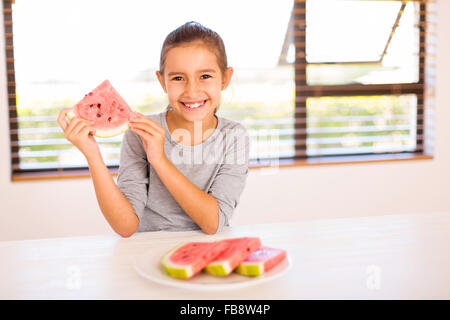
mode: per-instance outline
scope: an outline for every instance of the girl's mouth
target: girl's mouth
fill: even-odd
[[[197,111],[203,109],[204,106],[206,105],[207,99],[206,100],[191,102],[181,102],[181,105],[182,103],[184,109],[188,111]]]

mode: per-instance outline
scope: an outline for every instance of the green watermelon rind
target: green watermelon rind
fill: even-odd
[[[124,124],[113,129],[96,129],[95,136],[101,138],[107,138],[116,136],[121,134],[125,132],[130,128],[128,122],[124,123]],[[66,113],[66,117],[70,120],[76,116],[76,115],[73,109]]]
[[[180,265],[172,262],[170,259],[171,255],[177,250],[181,247],[187,243],[181,243],[181,244],[173,248],[169,251],[162,257],[160,261],[167,274],[172,277],[176,278],[187,279],[193,276],[193,271],[191,266]]]
[[[226,276],[230,274],[238,266],[236,265],[232,267],[231,263],[233,263],[231,258],[226,259],[214,261],[208,264],[204,269],[207,273],[217,276]],[[250,242],[246,242],[245,246],[253,245],[256,244],[258,248],[261,246],[260,239],[255,237],[251,238],[246,237],[244,238],[238,238],[223,240],[224,241],[232,240],[232,241],[236,240],[240,241],[245,240],[244,242],[250,240]],[[245,253],[241,252],[247,256],[241,258],[245,258],[252,252],[248,252],[251,248],[247,247],[247,252]],[[256,247],[251,250],[253,251],[256,250]],[[256,239],[257,243],[251,243],[255,241]]]
[[[230,265],[229,261],[225,260],[226,261],[217,261],[213,263],[208,264],[204,269],[207,273],[217,276],[226,276],[228,275],[233,271]]]
[[[247,276],[259,276],[263,274],[264,274],[264,263],[262,262],[244,262],[239,265],[238,266],[235,270],[236,273],[241,274]]]

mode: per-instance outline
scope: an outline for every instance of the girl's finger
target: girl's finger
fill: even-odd
[[[85,127],[89,127],[87,128],[92,129],[90,122],[86,120],[82,119],[74,126],[74,127],[71,132],[74,135],[79,135],[81,130]]]
[[[128,119],[129,121],[133,121],[134,120],[138,117],[138,113],[134,111],[133,110],[130,114],[129,118]]]
[[[150,140],[154,137],[152,135],[145,131],[140,129],[134,128],[132,128],[130,129],[139,135],[141,139],[144,144],[145,146],[146,144],[145,140]]]
[[[136,128],[146,132],[152,135],[153,136],[158,134],[159,132],[154,128],[145,123],[139,122],[137,123],[131,123],[131,129]]]
[[[74,128],[82,119],[78,117],[75,117],[71,119],[66,128],[65,132],[64,132],[66,136],[70,136],[71,135]]]
[[[86,134],[82,134],[85,135],[90,135],[88,134],[94,135],[96,131],[96,130],[93,126],[91,122],[87,120],[84,121],[84,122],[86,126],[87,130]],[[81,132],[80,133],[81,135]]]
[[[157,131],[161,133],[164,131],[164,128],[156,122],[153,120],[141,114],[137,113],[137,116],[133,118],[129,119],[131,124],[136,123],[145,123],[149,125]]]
[[[84,126],[79,132],[79,134],[82,136],[88,136],[90,134],[94,135],[95,133],[95,129],[91,127],[88,125]]]
[[[64,132],[67,127],[68,125],[67,119],[66,121],[65,117],[66,119],[66,114],[71,110],[73,109],[71,108],[65,108],[61,110],[57,118],[57,121],[60,126]]]
[[[71,132],[72,135],[79,135],[82,130],[87,127],[88,127],[87,123],[84,121],[79,121],[74,127]]]

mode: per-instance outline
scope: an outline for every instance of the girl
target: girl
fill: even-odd
[[[189,22],[171,32],[163,43],[160,60],[160,70],[155,73],[169,100],[169,106],[164,112],[147,117],[136,112],[129,118],[131,130],[126,131],[122,142],[117,186],[106,167],[94,137],[95,130],[88,121],[75,117],[68,124],[65,119],[68,108],[61,111],[58,121],[66,136],[86,157],[93,181],[98,202],[104,216],[115,232],[126,238],[137,231],[151,231],[164,230],[175,231],[200,229],[207,234],[213,234],[228,226],[245,185],[248,172],[249,138],[245,127],[238,123],[215,115],[220,103],[221,93],[229,84],[234,70],[227,65],[227,59],[223,41],[217,33],[195,22]]]

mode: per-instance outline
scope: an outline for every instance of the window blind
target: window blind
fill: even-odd
[[[247,126],[251,139],[251,161],[261,161],[267,159],[299,159],[341,155],[397,153],[432,153],[436,30],[436,9],[434,1],[345,1],[335,1],[295,0],[288,20],[284,40],[281,46],[277,69],[236,73],[237,80],[250,79],[270,78],[272,82],[288,87],[286,95],[282,97],[286,102],[263,111],[258,108],[232,109],[224,107],[219,108],[219,115],[238,121]],[[32,113],[23,112],[18,115],[16,91],[12,7],[11,0],[3,0],[3,11],[7,73],[12,175],[28,172],[86,170],[86,164],[81,154],[64,137],[56,121],[57,110],[41,109]],[[348,39],[336,39],[343,44],[329,48],[325,46],[331,39],[322,40],[321,28],[328,32],[339,27],[339,23],[332,25],[320,25],[320,12],[327,11],[327,4],[342,6],[344,2],[361,3],[360,12],[362,16],[366,12],[365,4],[393,4],[385,11],[391,14],[381,29],[389,31],[381,35],[374,59],[370,54],[361,58],[352,57],[345,59],[347,52],[342,52],[341,56],[334,57],[329,54],[345,44]],[[417,58],[417,77],[412,76],[407,79],[395,76],[396,66],[392,67],[394,77],[384,76],[389,74],[383,64],[395,50],[396,41],[404,26],[414,31],[414,39],[417,43],[417,52],[410,53]],[[97,139],[108,167],[117,169],[122,135],[113,138]],[[333,13],[337,21],[348,20],[348,7],[343,6]],[[353,76],[359,70],[368,70],[371,77]],[[335,34],[348,34],[343,30],[335,30]],[[290,80],[293,84],[292,88],[286,85]],[[356,24],[352,27],[357,30],[360,25]],[[372,77],[378,72],[380,77]],[[368,33],[365,38],[372,38]]]
[[[7,77],[7,93],[8,99],[9,131],[11,146],[11,163],[14,173],[14,169],[18,164],[19,159],[13,157],[13,154],[18,153],[19,149],[17,145],[18,139],[18,133],[17,135],[18,126],[16,106],[16,95],[14,65],[14,55],[12,19],[12,6],[13,0],[7,1],[3,0],[3,18],[5,42],[6,69]]]
[[[295,53],[295,158],[317,157],[343,155],[395,153],[432,153],[432,140],[434,92],[436,29],[436,7],[434,1],[359,1],[359,6],[370,5],[365,12],[360,9],[359,14],[374,15],[369,11],[378,6],[387,4],[396,10],[381,50],[376,58],[356,61],[322,60],[313,56],[322,54],[308,49],[313,41],[314,16],[313,11],[326,15],[327,5],[335,4],[333,15],[337,24],[325,23],[318,27],[328,32],[333,28],[339,29],[339,22],[353,18],[337,6],[342,6],[347,1],[329,1],[295,0],[291,18],[283,47],[294,46]],[[329,74],[343,72],[353,67],[361,69],[370,67],[381,70],[383,60],[394,50],[393,43],[398,39],[400,26],[413,29],[418,51],[409,53],[417,58],[418,79],[411,81],[400,80],[391,83],[389,78],[362,82],[338,79],[333,83],[328,80],[314,79],[320,68],[328,70]],[[348,1],[348,6],[344,10],[356,5],[358,1]],[[352,25],[347,31],[358,29],[362,25]],[[405,21],[406,9],[413,19]],[[280,60],[286,59],[286,51],[280,55]],[[337,48],[329,47],[330,52]],[[340,44],[345,46],[345,40]]]

